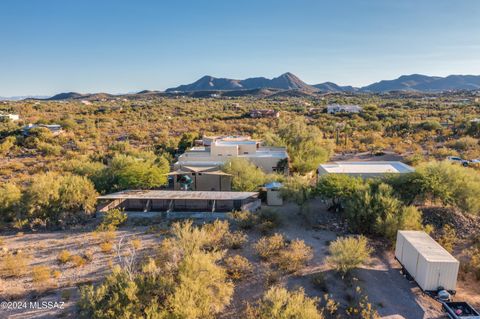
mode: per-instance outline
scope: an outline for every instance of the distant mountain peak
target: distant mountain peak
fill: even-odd
[[[217,78],[206,75],[202,77],[198,80],[190,84],[167,89],[166,92],[172,92],[176,91],[185,92],[191,92],[207,90],[246,90],[268,88],[288,90],[292,89],[309,90],[314,90],[316,89],[307,84],[290,72],[287,72],[273,79],[269,79],[262,77],[249,78],[244,80],[238,80],[223,78]]]

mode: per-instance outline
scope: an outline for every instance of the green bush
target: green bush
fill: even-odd
[[[335,269],[343,275],[349,274],[354,269],[367,262],[370,258],[371,250],[368,246],[367,238],[363,236],[357,237],[342,237],[332,242],[329,247],[330,256],[327,257],[327,262],[332,265]]]
[[[126,213],[119,209],[111,209],[104,213],[103,219],[101,223],[98,227],[97,230],[102,231],[113,230],[117,229],[117,227],[125,223],[127,219],[128,218]]]
[[[255,306],[248,305],[245,316],[248,319],[283,319],[287,318],[304,319],[320,319],[324,318],[321,312],[317,308],[317,299],[307,297],[302,289],[290,292],[283,288],[279,287],[271,287],[257,303]]]
[[[438,241],[440,245],[444,247],[448,252],[452,253],[454,248],[455,243],[457,238],[456,232],[453,226],[449,225],[450,224],[445,224],[442,229],[441,234],[441,235]]]
[[[19,187],[12,183],[3,183],[0,187],[0,221],[4,221],[11,222],[14,218],[16,214],[16,211],[19,207],[21,203],[21,199],[22,195]]]
[[[453,165],[446,161],[442,162],[431,162],[420,166],[417,170],[418,177],[421,184],[421,191],[418,196],[423,199],[428,199],[436,201],[440,201],[445,205],[452,205],[459,208],[463,211],[469,213],[476,214],[480,214],[480,176],[475,170],[457,165]]]
[[[266,175],[262,170],[258,168],[252,163],[245,159],[241,158],[233,158],[223,165],[223,171],[227,173],[232,175],[232,189],[236,191],[256,191],[261,186],[265,183]]]
[[[47,223],[47,225],[72,224],[84,218],[86,214],[92,213],[95,209],[96,200],[97,194],[92,183],[87,178],[69,174],[62,175],[52,172],[43,174],[39,174],[31,178],[30,182],[26,188],[22,199],[26,209],[28,218],[33,219],[37,218]]]
[[[167,299],[168,305],[174,318],[184,318],[195,319],[212,318],[219,313],[230,303],[233,293],[233,283],[226,281],[227,277],[227,273],[224,268],[215,263],[223,256],[217,253],[207,253],[195,252],[190,255],[186,255],[179,266],[178,275],[178,283],[173,292]]]

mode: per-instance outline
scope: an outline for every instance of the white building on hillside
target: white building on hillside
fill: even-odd
[[[0,113],[0,120],[7,120],[14,121],[18,121],[20,118],[18,114],[8,114]]]
[[[248,160],[267,173],[278,172],[288,172],[288,155],[285,148],[281,147],[262,147],[259,141],[253,140],[247,136],[216,136],[214,137],[205,137],[202,139],[203,145],[194,147],[188,150],[183,154],[179,156],[178,161],[174,164],[174,168],[178,170],[184,167],[219,167],[232,158],[243,158]]]
[[[318,176],[321,176],[329,174],[345,174],[353,177],[370,178],[382,177],[388,174],[398,174],[411,173],[415,171],[413,167],[398,161],[373,161],[369,162],[337,162],[322,164],[318,167],[317,172]]]

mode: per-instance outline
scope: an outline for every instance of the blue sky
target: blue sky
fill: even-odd
[[[0,96],[32,94],[52,94],[65,91],[118,93],[150,89],[162,89],[191,82],[206,74],[219,77],[242,78],[257,76],[274,77],[289,70],[311,85],[326,81],[360,86],[383,79],[391,79],[403,74],[420,73],[430,75],[467,74],[480,74],[480,0],[243,0],[137,1],[105,0],[90,1],[42,0],[1,0],[0,5]]]

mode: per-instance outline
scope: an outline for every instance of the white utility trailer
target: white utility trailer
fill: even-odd
[[[422,290],[426,292],[433,292],[442,289],[446,290],[454,294],[455,292],[459,267],[459,261],[455,258],[431,237],[423,231],[398,231],[395,252],[396,259],[400,262],[407,274],[411,276]]]

